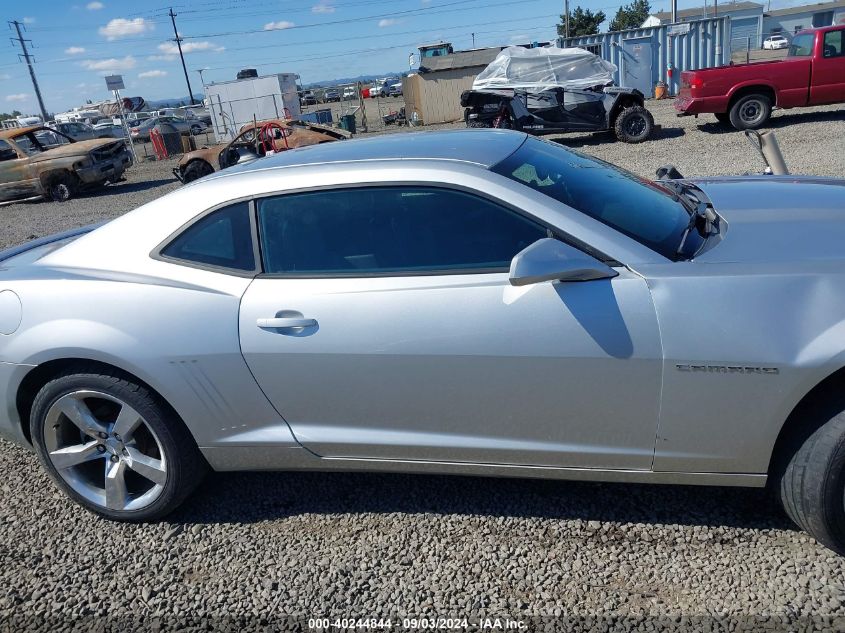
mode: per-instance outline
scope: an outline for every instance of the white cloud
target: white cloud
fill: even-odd
[[[4,99],[8,102],[17,102],[26,101],[30,95],[26,93],[15,94],[7,95]]]
[[[154,29],[154,25],[143,18],[128,19],[120,18],[112,19],[106,26],[99,28],[99,33],[104,36],[110,41],[129,36],[141,34]]]
[[[282,30],[291,28],[295,26],[293,22],[287,21],[278,21],[276,22],[271,22],[264,25],[264,30]]]
[[[142,72],[137,76],[140,78],[158,78],[167,76],[168,73],[166,71],[158,70],[151,70],[149,71]]]
[[[12,76],[11,75],[7,73],[2,73],[4,74],[0,74],[0,80],[8,80],[12,78]]]
[[[23,23],[26,24],[32,24],[36,22],[36,18],[32,17],[24,17],[23,19]]]
[[[105,5],[101,2],[95,1],[91,2],[90,2],[85,6],[89,10],[98,10],[103,9]]]
[[[135,67],[136,61],[134,57],[130,55],[123,58],[112,58],[98,61],[90,60],[85,60],[80,63],[85,69],[95,71],[103,71],[112,72],[129,70]]]
[[[65,54],[71,55],[75,55],[84,53],[87,50],[83,47],[76,46],[72,46],[64,50]]]
[[[186,54],[199,51],[208,51],[221,52],[225,50],[225,47],[216,45],[207,41],[200,41],[196,42],[182,42],[182,52]],[[158,50],[166,56],[172,57],[178,55],[179,51],[177,44],[174,42],[168,42],[157,45]]]
[[[394,19],[381,19],[378,23],[378,27],[382,28],[392,26],[400,23],[400,20]]]
[[[331,0],[323,0],[317,4],[312,7],[312,12],[316,14],[327,14],[334,13],[337,9],[331,4]]]

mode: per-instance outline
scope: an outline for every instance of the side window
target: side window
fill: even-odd
[[[452,271],[507,269],[513,257],[524,248],[547,235],[544,227],[510,210],[477,196],[447,189],[416,187],[375,187],[292,194],[257,201],[264,272],[279,274],[336,274],[344,276]]]
[[[0,140],[0,161],[14,160],[18,158],[17,154],[10,144],[4,140]]]
[[[823,53],[824,57],[839,57],[845,55],[845,48],[843,48],[843,36],[845,36],[845,30],[840,30],[838,31],[832,31],[825,34],[823,46]]]
[[[255,269],[255,265],[249,207],[248,203],[242,202],[231,205],[213,212],[201,218],[185,230],[160,251],[161,256],[195,263],[243,271],[251,271]]]

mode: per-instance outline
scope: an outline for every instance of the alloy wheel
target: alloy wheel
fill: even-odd
[[[632,137],[636,137],[642,134],[646,128],[646,122],[643,116],[631,116],[624,122],[625,132]]]
[[[149,425],[137,411],[120,399],[102,392],[90,390],[79,390],[60,396],[50,407],[44,419],[44,441],[47,457],[61,478],[78,494],[93,504],[114,511],[140,510],[154,503],[162,493],[167,479],[167,464],[161,443]]]

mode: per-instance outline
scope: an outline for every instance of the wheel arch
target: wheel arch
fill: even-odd
[[[77,356],[50,360],[34,366],[23,378],[17,388],[15,396],[15,409],[18,413],[21,433],[28,443],[32,445],[32,440],[29,422],[33,401],[38,392],[49,382],[57,376],[77,368],[82,371],[89,372],[100,372],[119,376],[145,388],[184,425],[184,420],[158,389],[131,371],[106,361]]]
[[[806,393],[790,412],[783,424],[776,438],[771,455],[768,469],[769,483],[774,484],[780,477],[793,452],[814,432],[830,418],[845,409],[845,367],[841,367],[827,376]]]
[[[741,85],[733,88],[729,95],[728,105],[726,111],[729,112],[738,99],[750,94],[762,94],[770,98],[772,106],[777,105],[777,93],[773,86],[768,84],[754,83]]]
[[[623,94],[620,94],[614,103],[608,115],[608,128],[611,129],[614,127],[616,120],[623,109],[635,106],[645,107],[645,102],[643,97],[633,93],[627,93]]]

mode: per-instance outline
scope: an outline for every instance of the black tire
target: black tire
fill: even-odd
[[[75,194],[78,188],[78,180],[73,174],[67,173],[62,173],[50,177],[47,183],[47,196],[51,201],[58,202],[63,202],[72,198]]]
[[[494,120],[492,127],[500,129],[513,129],[513,123],[511,118],[509,115],[505,115]]]
[[[632,106],[623,109],[618,115],[614,123],[614,130],[618,140],[628,143],[640,143],[646,140],[651,136],[654,125],[653,117],[647,109],[641,106]]]
[[[714,115],[717,120],[720,124],[727,125],[731,125],[729,113],[715,113]]]
[[[732,105],[729,114],[729,119],[734,128],[738,130],[757,129],[763,126],[770,118],[772,105],[770,99],[765,95],[757,93],[752,93],[741,97]]]
[[[187,165],[183,173],[183,183],[188,183],[210,174],[214,172],[213,168],[206,162],[201,160],[194,160]]]
[[[175,510],[201,482],[208,468],[192,437],[178,416],[152,392],[117,372],[111,373],[104,371],[101,367],[81,365],[51,379],[38,393],[34,400],[30,420],[31,435],[38,456],[46,471],[61,490],[80,505],[94,513],[112,520],[131,522],[152,521]],[[140,509],[114,510],[90,501],[77,492],[59,473],[45,449],[45,419],[51,408],[60,398],[80,391],[94,391],[110,395],[127,404],[142,416],[145,425],[154,433],[167,464],[166,480],[154,502]]]
[[[798,437],[793,442],[794,451],[782,469],[776,487],[784,510],[793,521],[822,544],[841,555],[845,555],[845,410],[834,415],[806,437]]]

